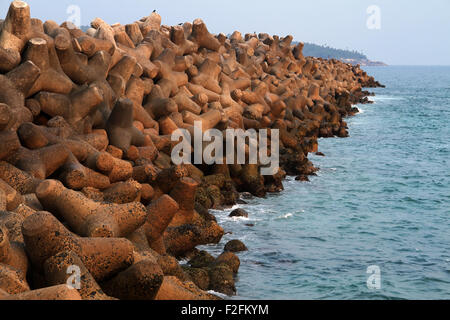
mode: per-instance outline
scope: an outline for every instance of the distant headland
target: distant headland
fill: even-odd
[[[337,59],[342,61],[353,65],[370,66],[388,66],[383,62],[370,60],[367,56],[362,53],[355,51],[340,49],[333,48],[329,46],[323,45],[319,45],[311,43],[304,43],[304,47],[303,50],[304,56],[309,56],[318,58],[329,59]]]

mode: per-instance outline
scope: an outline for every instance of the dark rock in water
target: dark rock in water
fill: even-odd
[[[286,177],[286,172],[282,169],[280,168],[277,173],[273,175],[269,175],[264,177],[264,181],[266,192],[271,193],[278,193],[284,190],[283,181]]]
[[[201,268],[206,267],[213,263],[216,260],[212,255],[205,251],[200,251],[188,262],[191,267],[196,268]]]
[[[246,224],[246,226],[250,227],[254,227],[256,225],[252,224]]]
[[[247,164],[242,166],[242,168],[239,174],[239,178],[242,183],[239,188],[243,191],[249,191],[253,195],[261,198],[266,196],[266,192],[264,182],[264,178],[261,174],[258,165],[252,164]]]
[[[239,272],[238,271],[240,266],[240,260],[237,255],[232,252],[223,252],[213,263],[211,266],[215,266],[222,265],[228,266],[235,274]]]
[[[324,153],[320,152],[316,152],[315,154],[316,156],[320,156],[324,157],[326,155]]]
[[[246,218],[248,217],[248,213],[244,210],[240,208],[239,208],[235,210],[230,213],[229,217],[246,217]]]
[[[200,289],[204,290],[208,290],[210,283],[210,281],[208,271],[203,268],[195,268],[184,266],[183,269],[184,271],[188,276]]]
[[[225,246],[223,251],[236,252],[248,251],[248,249],[242,241],[238,240],[231,240]]]
[[[223,293],[230,296],[235,294],[236,292],[234,276],[233,272],[229,266],[221,264],[213,267],[209,268],[210,288],[212,290]]]
[[[190,266],[183,266],[183,271],[186,276],[202,290],[213,290],[230,296],[236,294],[235,282],[234,275],[238,272],[240,265],[240,260],[235,254],[229,251],[224,251],[219,257],[215,258],[205,251],[198,251],[195,255],[189,262]]]
[[[238,199],[236,202],[236,204],[249,204],[247,202],[241,199]]]
[[[310,181],[307,175],[299,175],[301,176],[297,176],[295,180],[297,181],[308,182]]]
[[[247,192],[243,192],[241,193],[240,194],[241,198],[246,199],[252,199],[253,197],[253,195],[251,193]]]
[[[185,275],[202,290],[213,290],[230,296],[236,294],[235,282],[234,275],[238,272],[240,265],[240,260],[235,254],[230,251],[224,251],[219,257],[215,258],[206,251],[198,251],[195,255],[189,262],[189,266],[183,266],[182,268]]]
[[[346,129],[343,127],[341,127],[338,134],[338,137],[343,138],[349,137],[349,133],[348,133],[347,129]]]

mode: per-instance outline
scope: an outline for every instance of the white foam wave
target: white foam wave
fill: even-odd
[[[372,101],[376,102],[376,101],[393,100],[403,100],[405,99],[401,97],[391,96],[377,95],[375,96],[371,96],[369,99]]]
[[[215,291],[213,290],[209,290],[211,291],[206,291],[210,294],[218,296],[220,298],[225,299],[229,299],[229,296],[226,295]]]
[[[248,221],[251,220],[247,217],[228,217],[228,220],[237,221]]]
[[[287,219],[293,216],[293,214],[291,213],[287,213],[287,214],[279,216],[278,218],[283,219]]]

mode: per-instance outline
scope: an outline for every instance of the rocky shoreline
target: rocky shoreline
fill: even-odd
[[[228,243],[219,257],[213,257],[195,249],[200,245],[219,242],[225,233],[209,210],[232,206],[239,201],[239,192],[248,192],[257,197],[284,190],[282,182],[286,175],[294,175],[303,180],[318,171],[307,158],[309,153],[318,151],[318,137],[348,136],[347,125],[343,119],[358,112],[355,103],[368,103],[366,87],[376,87],[381,85],[358,67],[335,60],[305,58],[302,54],[303,44],[292,45],[292,37],[234,33],[230,36],[210,34],[202,20],[171,27],[161,24],[161,17],[156,13],[128,25],[110,25],[98,18],[91,22],[91,28],[84,32],[69,23],[44,22],[30,17],[30,8],[24,1],[13,1],[0,27],[0,194],[0,299],[23,300],[46,299],[52,300],[79,299],[90,300],[141,299],[173,300],[218,299],[209,290],[231,295],[235,294],[234,277],[241,263],[235,252],[246,249],[242,243]],[[173,165],[170,153],[177,144],[170,136],[179,129],[193,130],[194,121],[202,121],[202,129],[280,130],[280,168],[275,175],[261,176],[258,164]],[[189,258],[188,266],[180,266],[178,258]]]

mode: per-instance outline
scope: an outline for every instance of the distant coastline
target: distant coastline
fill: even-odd
[[[304,49],[303,47],[304,56],[309,56],[317,58],[330,59],[336,59],[346,63],[349,63],[353,65],[368,66],[387,66],[385,62],[371,60],[364,54],[355,50],[342,49],[338,49],[325,45],[319,45],[311,43],[304,43]]]
[[[340,59],[341,61],[352,64],[352,65],[369,66],[387,66],[389,65],[385,63],[380,61],[374,61],[366,59]]]

